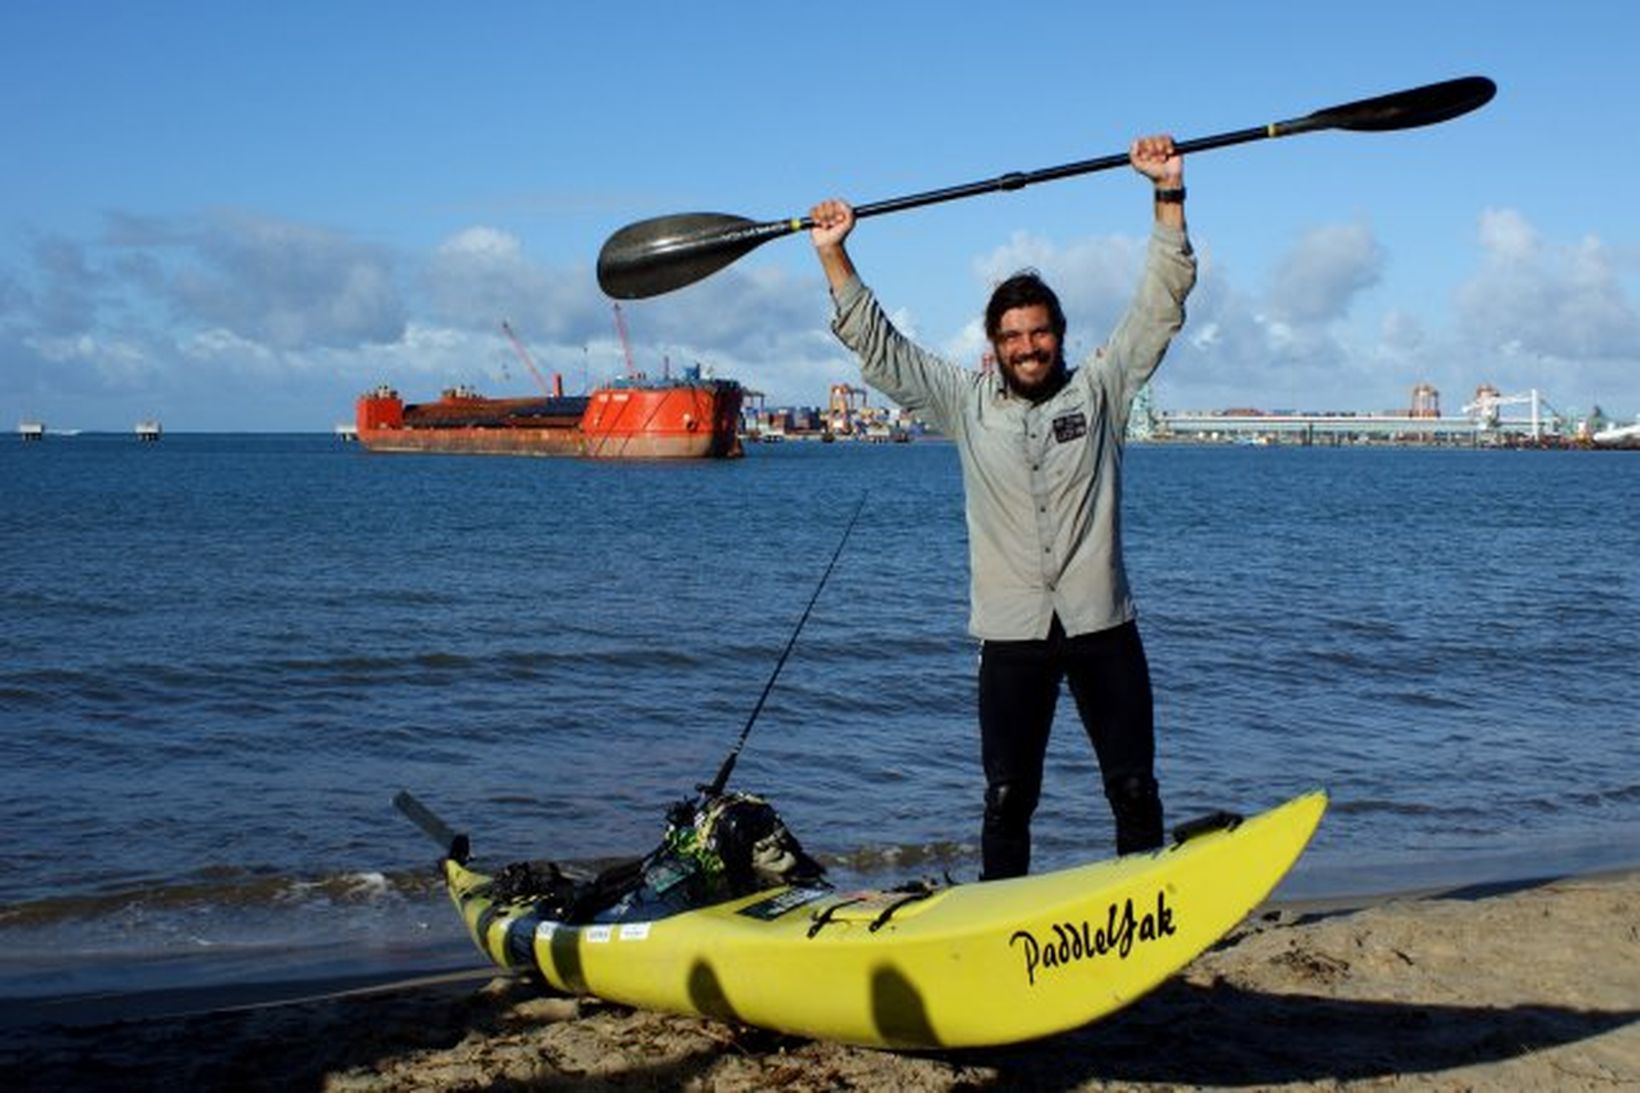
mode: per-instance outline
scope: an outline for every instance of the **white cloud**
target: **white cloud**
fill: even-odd
[[[1379,324],[1379,340],[1388,351],[1411,354],[1417,351],[1427,343],[1427,337],[1423,322],[1415,315],[1400,309],[1392,309],[1384,314]]]
[[[1323,226],[1308,231],[1280,261],[1271,276],[1266,296],[1267,309],[1284,323],[1309,327],[1343,318],[1359,294],[1380,282],[1385,257],[1370,227],[1361,224]]]
[[[221,327],[280,350],[392,341],[402,334],[406,306],[397,289],[393,257],[385,250],[332,231],[245,214],[220,214],[208,220],[176,263],[178,267],[166,290],[170,303],[185,318]]]
[[[486,227],[474,227],[463,230],[438,246],[436,255],[457,258],[473,257],[487,262],[517,264],[522,261],[522,248],[516,237],[501,231]]]
[[[419,301],[429,320],[465,329],[489,331],[500,337],[500,322],[508,320],[522,339],[533,345],[545,340],[562,339],[582,342],[594,334],[593,315],[601,311],[599,296],[580,271],[552,270],[530,259],[518,238],[497,229],[475,225],[445,240],[423,261],[418,278]]]
[[[67,336],[44,335],[30,339],[28,344],[37,351],[39,359],[45,365],[56,366],[58,376],[72,371],[81,373],[80,384],[93,377],[108,385],[120,388],[138,387],[150,376],[159,371],[159,365],[148,347],[138,342],[117,336],[81,333]]]
[[[1109,337],[1132,295],[1139,279],[1147,244],[1145,239],[1117,235],[1076,240],[1063,247],[1029,233],[1015,233],[1007,244],[978,259],[974,268],[985,289],[974,310],[979,313],[994,286],[1023,269],[1035,269],[1056,292],[1067,315],[1067,354],[1076,358],[1087,354]],[[972,337],[964,337],[964,348],[981,351],[984,344],[970,345]],[[982,333],[982,324],[972,328]]]
[[[521,238],[493,226],[470,225],[421,255],[406,255],[327,229],[246,214],[217,214],[192,222],[113,216],[99,240],[41,239],[0,270],[0,396],[64,421],[82,413],[96,389],[134,404],[94,427],[118,427],[187,396],[206,413],[250,412],[260,383],[269,394],[253,423],[228,418],[197,427],[327,427],[358,390],[386,381],[421,399],[450,382],[474,382],[498,394],[534,389],[499,329],[508,318],[543,372],[561,372],[571,392],[624,370],[610,306],[586,266],[550,266],[532,257]],[[1640,409],[1634,364],[1640,333],[1634,296],[1636,256],[1597,239],[1548,238],[1519,211],[1500,208],[1478,218],[1469,279],[1373,311],[1374,287],[1386,281],[1390,254],[1364,223],[1322,225],[1295,239],[1262,280],[1238,274],[1212,254],[1212,239],[1197,237],[1201,273],[1184,330],[1158,377],[1158,402],[1176,408],[1239,405],[1372,408],[1403,404],[1414,382],[1435,381],[1454,406],[1481,380],[1509,388],[1538,386],[1563,403],[1597,401],[1621,414]],[[744,263],[671,295],[623,304],[635,365],[650,373],[700,363],[767,393],[770,403],[819,403],[831,382],[857,380],[856,364],[829,331],[830,305],[818,270]],[[984,347],[979,315],[988,286],[1023,267],[1038,268],[1066,302],[1073,355],[1085,355],[1108,334],[1131,298],[1143,259],[1145,239],[1118,235],[1057,242],[1023,232],[973,261],[974,308],[953,330],[932,330],[914,301],[885,300],[900,327],[957,362],[976,363]],[[272,407],[312,407],[313,420],[271,421]]]
[[[1640,318],[1624,275],[1626,263],[1597,237],[1586,237],[1574,243],[1547,243],[1517,209],[1490,209],[1482,214],[1477,236],[1481,250],[1479,270],[1456,294],[1457,319],[1464,334],[1479,346],[1494,352],[1505,350],[1571,360],[1596,361],[1640,356]]]
[[[288,355],[277,353],[269,346],[222,327],[214,327],[196,331],[178,339],[177,351],[187,360],[232,371],[267,374],[277,371],[282,361],[290,359]]]

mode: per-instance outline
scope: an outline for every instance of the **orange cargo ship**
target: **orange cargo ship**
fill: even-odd
[[[356,439],[370,451],[575,456],[612,459],[684,459],[741,457],[738,425],[745,391],[737,381],[702,378],[698,366],[684,370],[682,377],[656,380],[634,373],[631,352],[619,304],[613,310],[615,325],[626,359],[628,375],[585,396],[564,396],[560,376],[555,373],[550,388],[507,320],[500,326],[546,396],[541,398],[490,399],[465,386],[446,389],[436,403],[406,404],[394,390],[384,384],[360,397],[356,405]]]
[[[371,452],[402,452],[537,455],[563,455],[613,459],[679,459],[736,457],[743,454],[738,436],[743,390],[737,381],[699,378],[692,374],[676,380],[623,380],[595,389],[590,395],[495,399],[483,397],[468,386],[446,389],[436,403],[406,404],[394,390],[384,384],[360,397],[356,405],[357,440]]]

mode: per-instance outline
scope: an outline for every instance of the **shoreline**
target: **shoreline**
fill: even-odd
[[[180,1001],[196,995],[230,997],[243,1004],[347,989],[354,985],[405,982],[486,967],[451,909],[441,881],[394,895],[388,913],[374,903],[328,902],[272,908],[229,900],[226,908],[143,904],[151,931],[159,932],[160,916],[210,916],[213,926],[209,944],[180,944],[170,919],[170,948],[145,948],[143,937],[126,937],[122,922],[93,916],[55,918],[44,928],[25,915],[22,928],[0,926],[0,1028],[16,1025],[35,1010],[68,1011],[76,998],[94,999],[101,1013],[141,1012],[150,1001],[172,1014]],[[1295,911],[1354,909],[1385,901],[1529,887],[1557,880],[1640,871],[1640,859],[1607,841],[1599,852],[1591,844],[1561,842],[1515,853],[1451,858],[1358,861],[1348,866],[1312,861],[1314,846],[1259,909]],[[884,887],[916,875],[916,870],[850,872],[836,866],[832,877],[840,889]],[[314,940],[279,929],[267,936],[270,919],[304,921]],[[244,929],[233,918],[250,905],[255,916]],[[144,894],[139,890],[109,901],[122,908]]]
[[[63,998],[33,1009],[35,1019],[0,1027],[0,1068],[29,1088],[247,1088],[379,1090],[451,1087],[785,1089],[1129,1088],[1151,1084],[1330,1089],[1398,1084],[1427,1088],[1487,1087],[1600,1089],[1640,1081],[1640,869],[1538,881],[1527,880],[1366,899],[1286,901],[1263,908],[1162,987],[1104,1021],[1046,1040],[994,1050],[909,1054],[848,1047],[542,992],[528,982],[478,968],[405,979],[308,982],[279,997],[255,999],[242,988],[144,997],[149,1017],[108,1009],[109,996]],[[187,1014],[153,1015],[162,1002]]]
[[[176,971],[144,978],[139,969],[152,966],[151,958],[131,958],[131,972],[112,975],[91,986],[74,983],[80,976],[66,969],[42,964],[38,974],[61,987],[22,994],[0,993],[0,1031],[52,1023],[80,1025],[157,1017],[186,1017],[219,1010],[245,1009],[325,998],[386,992],[451,981],[485,981],[498,975],[494,966],[476,952],[440,890],[425,908],[430,918],[450,927],[449,942],[391,956],[385,951],[373,957],[332,952],[328,959],[341,970],[315,971],[328,958],[298,947],[287,954],[306,970],[295,974],[278,974],[290,962],[268,957],[247,974],[233,975],[234,961],[198,954],[187,961],[194,973]],[[1289,895],[1291,875],[1238,928],[1265,917],[1292,920],[1350,913],[1389,903],[1429,900],[1472,900],[1575,881],[1618,881],[1629,875],[1640,877],[1640,862],[1555,872],[1527,870],[1511,874],[1417,866],[1402,870],[1401,887],[1367,887],[1352,891],[1333,883],[1302,885]],[[854,878],[839,887],[871,886],[871,878]],[[1383,872],[1369,865],[1365,872],[1375,876]]]

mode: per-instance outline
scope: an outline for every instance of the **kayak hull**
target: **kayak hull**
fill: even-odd
[[[836,1042],[909,1049],[986,1046],[1024,1041],[1085,1025],[1130,1003],[1157,986],[1226,934],[1267,897],[1308,844],[1327,803],[1318,790],[1223,830],[1212,830],[1165,849],[1028,877],[935,889],[931,894],[784,887],[656,920],[570,925],[544,917],[530,901],[498,904],[489,898],[490,879],[450,859],[443,863],[451,897],[479,948],[499,966],[531,968],[555,988],[649,1009],[718,1018]]]

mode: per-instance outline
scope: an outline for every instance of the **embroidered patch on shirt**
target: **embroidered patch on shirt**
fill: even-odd
[[[1054,419],[1052,423],[1056,441],[1062,443],[1074,440],[1087,434],[1087,424],[1085,415],[1078,411]]]

